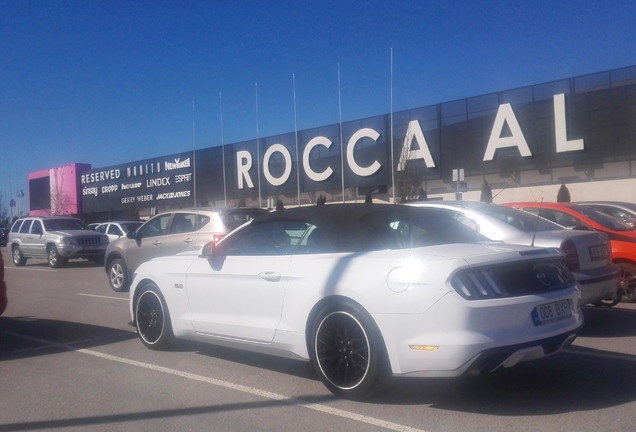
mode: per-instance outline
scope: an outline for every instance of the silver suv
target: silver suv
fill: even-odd
[[[38,258],[47,259],[49,265],[53,268],[61,267],[70,259],[81,258],[90,260],[98,264],[102,264],[108,241],[108,236],[91,230],[81,220],[71,217],[57,216],[49,217],[28,217],[16,220],[9,233],[8,244],[12,254],[13,263],[17,266],[24,266],[28,258]]]
[[[127,290],[130,285],[132,274],[140,264],[158,256],[172,255],[182,252],[200,249],[204,245],[212,241],[218,242],[223,236],[244,223],[269,211],[259,208],[210,208],[204,209],[179,210],[163,213],[153,217],[133,232],[129,232],[127,236],[111,242],[108,246],[105,259],[105,268],[111,288],[118,292]]]

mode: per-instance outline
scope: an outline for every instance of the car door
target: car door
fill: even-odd
[[[41,221],[36,219],[33,222],[30,233],[27,239],[28,244],[26,248],[27,252],[26,252],[29,256],[38,257],[46,257],[46,250],[43,237],[44,235],[43,227]]]
[[[165,213],[156,216],[148,221],[137,231],[134,240],[134,244],[128,244],[126,253],[127,263],[130,270],[134,270],[142,263],[156,257],[161,256],[161,251],[163,240],[166,236],[167,231],[172,213]]]
[[[14,236],[18,239],[20,249],[24,255],[29,257],[31,256],[30,252],[33,248],[30,232],[33,220],[31,219],[26,219],[20,227],[18,233]]]
[[[303,225],[298,223],[287,225],[279,220],[250,225],[235,233],[219,244],[218,252],[214,258],[197,260],[188,270],[187,281],[187,289],[192,315],[192,325],[197,332],[218,336],[261,342],[271,342],[280,321],[285,292],[288,282],[288,275],[291,253],[299,240],[298,232],[302,233]]]
[[[174,212],[167,235],[162,239],[161,252],[161,256],[171,255],[190,250],[195,248],[198,234],[197,213],[193,212]]]

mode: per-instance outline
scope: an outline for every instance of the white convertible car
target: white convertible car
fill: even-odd
[[[452,218],[447,210],[376,204],[343,204],[288,209],[264,215],[247,223],[216,244],[206,245],[201,251],[153,259],[138,267],[131,288],[130,312],[142,342],[151,349],[165,349],[175,336],[310,361],[327,388],[336,395],[360,399],[384,389],[393,376],[448,377],[485,372],[553,354],[572,342],[583,323],[579,288],[558,249],[525,247],[491,242]]]

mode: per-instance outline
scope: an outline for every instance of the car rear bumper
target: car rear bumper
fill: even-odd
[[[456,377],[469,373],[474,374],[502,367],[510,367],[520,362],[538,359],[556,353],[574,340],[583,323],[583,316],[579,306],[579,290],[572,290],[520,297],[473,301],[464,300],[453,294],[446,295],[430,309],[422,314],[404,315],[373,315],[384,337],[393,373],[397,375],[420,377]],[[553,322],[538,325],[533,317],[533,311],[540,306],[569,299],[571,315]]]
[[[581,288],[581,305],[590,304],[607,299],[612,299],[616,294],[619,287],[620,277],[620,273],[618,268],[613,266],[608,266],[589,272],[584,273],[576,272],[573,273]]]

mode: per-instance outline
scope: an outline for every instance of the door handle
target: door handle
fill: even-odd
[[[184,243],[190,243],[194,240],[191,238],[186,238],[184,241]]]
[[[161,244],[161,241],[159,240],[155,240],[153,243],[154,246],[157,246]]]
[[[263,272],[259,273],[259,277],[260,277],[264,280],[272,282],[276,282],[281,280],[281,274],[278,272],[266,271],[267,272]]]

